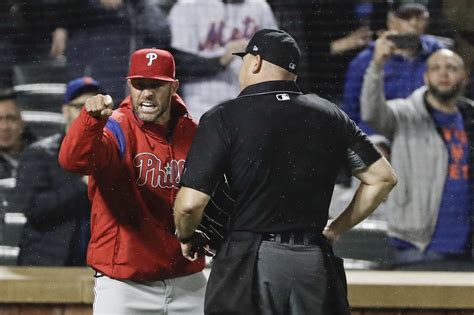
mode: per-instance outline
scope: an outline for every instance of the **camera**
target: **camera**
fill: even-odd
[[[387,36],[387,39],[393,42],[397,48],[404,49],[411,49],[415,50],[420,48],[421,45],[420,36],[416,34],[397,34],[395,35],[391,35]]]

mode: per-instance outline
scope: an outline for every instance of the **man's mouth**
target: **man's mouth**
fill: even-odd
[[[452,87],[452,85],[450,83],[446,82],[440,82],[439,85],[440,88],[449,89],[453,88]]]
[[[157,110],[157,106],[152,102],[148,101],[144,101],[139,104],[139,106],[141,111],[145,113],[151,113],[156,111]]]

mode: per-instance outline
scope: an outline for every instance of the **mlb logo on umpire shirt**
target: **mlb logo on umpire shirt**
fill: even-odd
[[[290,96],[288,94],[284,93],[285,94],[276,94],[276,97],[278,101],[286,101],[290,100]]]

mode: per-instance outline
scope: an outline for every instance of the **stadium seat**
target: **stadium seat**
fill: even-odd
[[[26,92],[20,93],[17,97],[17,101],[23,110],[38,111],[43,111],[54,112],[61,113],[61,106],[63,103],[63,93],[39,93],[32,91],[34,92]]]
[[[62,114],[54,112],[38,111],[34,111],[22,110],[22,117],[26,124],[29,131],[39,139],[47,137],[60,132],[64,132],[64,119]]]
[[[60,112],[62,102],[67,80],[67,69],[65,65],[57,62],[45,62],[38,64],[25,64],[13,66],[15,90],[18,94],[18,102],[24,110],[47,111]]]
[[[21,235],[23,228],[23,226],[26,220],[23,214],[18,214],[12,213],[8,203],[8,196],[11,195],[12,189],[14,188],[15,182],[14,178],[7,178],[5,179],[0,179],[0,265],[15,265],[19,251],[19,243],[21,239]]]
[[[37,84],[46,83],[50,84],[55,83],[64,83],[68,81],[67,69],[64,63],[52,61],[46,61],[41,63],[27,64],[21,64],[13,66],[14,85]]]

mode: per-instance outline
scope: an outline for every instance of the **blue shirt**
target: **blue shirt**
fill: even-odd
[[[424,84],[423,77],[427,58],[435,51],[443,47],[441,43],[432,36],[424,35],[421,38],[421,50],[418,55],[411,59],[405,57],[400,55],[394,55],[384,64],[384,84],[385,96],[387,100],[407,97],[415,90]],[[353,59],[348,68],[345,79],[343,102],[342,108],[357,125],[365,132],[369,135],[374,134],[374,130],[361,120],[360,111],[360,97],[364,75],[373,57],[374,49],[374,41],[367,48],[362,51]]]
[[[469,170],[468,163],[469,155],[468,140],[464,128],[463,118],[459,112],[451,114],[448,114],[433,110],[433,119],[441,132],[447,148],[449,156],[448,172],[443,192],[439,215],[432,242],[429,246],[428,250],[450,254],[459,254],[464,253],[468,250],[470,234],[470,217],[471,209],[469,185]]]

